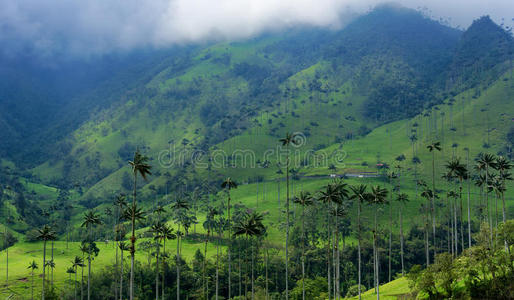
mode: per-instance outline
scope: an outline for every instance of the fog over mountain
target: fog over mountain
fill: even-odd
[[[113,1],[93,0],[89,1],[27,0],[0,0],[0,40],[4,54],[13,55],[22,52],[45,57],[60,55],[85,56],[130,50],[136,48],[161,48],[176,44],[188,44],[216,40],[229,40],[250,37],[263,32],[283,29],[303,25],[308,25],[332,28],[339,28],[352,19],[356,14],[365,12],[383,1],[371,0],[362,1],[352,0],[264,0],[260,1],[246,0],[195,0]],[[411,8],[423,10],[425,14],[437,19],[441,18],[453,26],[468,27],[473,19],[488,14],[497,22],[512,27],[514,8],[509,0],[482,1],[478,0],[457,0],[453,1],[431,0],[401,0],[397,3]]]

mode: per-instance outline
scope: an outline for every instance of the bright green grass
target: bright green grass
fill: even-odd
[[[39,293],[41,289],[41,280],[38,276],[42,273],[43,257],[43,242],[31,243],[25,243],[18,243],[9,249],[9,281],[10,291],[7,291],[4,284],[6,277],[6,251],[0,252],[0,284],[0,296],[5,296],[13,292],[18,295],[28,295],[30,292],[30,273],[27,267],[34,259],[40,268],[35,271],[35,293]],[[70,242],[67,249],[65,241],[56,241],[54,244],[54,259],[56,266],[54,270],[54,283],[58,289],[68,288],[66,269],[71,265],[71,260],[76,256],[82,256],[79,249],[80,243],[76,242]],[[100,250],[98,257],[97,255],[92,264],[92,273],[101,272],[104,267],[108,265],[112,265],[115,261],[116,251],[113,243],[96,242]],[[194,242],[184,239],[182,245],[182,253],[181,257],[190,262],[197,250],[204,251],[204,243],[200,242]],[[136,246],[136,259],[143,264],[148,264],[149,254]],[[169,240],[166,245],[171,257],[176,253],[176,240]],[[129,261],[130,257],[128,251],[124,251],[124,256],[125,270],[129,270]],[[214,244],[208,244],[208,256],[212,257],[216,252]],[[51,244],[47,243],[47,260],[51,259]],[[87,267],[83,270],[87,275]],[[151,261],[154,263],[155,259],[151,257]],[[144,241],[144,238],[137,241],[140,242]]]
[[[388,283],[384,284],[379,287],[380,299],[391,299],[389,300],[403,299],[402,295],[403,296],[410,293],[410,290],[408,285],[408,281],[405,277],[401,277]],[[362,299],[367,300],[371,300],[378,299],[374,289],[370,289],[362,294]],[[358,295],[357,297],[349,298],[350,299],[358,299]]]

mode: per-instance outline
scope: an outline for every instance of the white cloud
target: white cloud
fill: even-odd
[[[157,47],[180,43],[196,42],[208,39],[229,39],[249,37],[264,31],[285,28],[303,24],[327,27],[336,27],[345,22],[345,17],[350,11],[362,12],[377,4],[379,0],[181,0],[88,0],[84,1],[66,0],[0,0],[0,43],[6,45],[3,49],[17,49],[29,46],[41,54],[69,53],[74,54],[93,54],[140,47],[153,46]],[[498,22],[504,17],[511,23],[514,16],[514,3],[510,0],[485,1],[481,0],[398,0],[400,4],[413,8],[426,7],[431,10],[434,16],[451,17],[453,24],[468,26],[474,18],[487,14],[491,15]]]

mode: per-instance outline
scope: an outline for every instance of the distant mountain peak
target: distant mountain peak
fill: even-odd
[[[462,39],[466,39],[468,37],[476,35],[480,35],[483,39],[488,38],[494,37],[495,35],[506,40],[512,40],[512,36],[507,32],[499,25],[494,22],[488,15],[485,15],[473,21],[473,22],[470,26],[465,32]]]
[[[486,15],[474,20],[472,24],[462,35],[460,40],[454,57],[450,79],[452,85],[459,85],[463,84],[463,88],[476,86],[479,82],[488,84],[497,79],[500,74],[505,70],[503,63],[510,59],[514,45],[512,36],[500,26],[493,21],[490,17]]]

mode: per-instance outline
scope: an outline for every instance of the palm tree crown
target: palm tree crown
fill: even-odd
[[[146,180],[147,176],[151,175],[151,171],[150,171],[152,167],[147,163],[148,161],[148,157],[140,153],[139,149],[137,149],[135,153],[132,161],[129,161],[129,163],[132,168],[133,173],[136,175],[138,174]]]
[[[52,230],[50,226],[46,225],[45,225],[40,229],[38,229],[38,234],[37,238],[44,241],[55,240],[56,238],[56,232]]]

